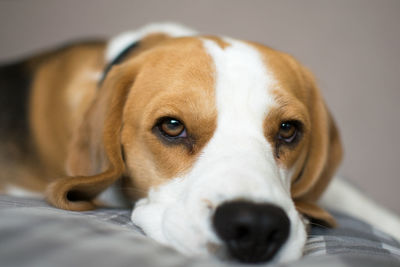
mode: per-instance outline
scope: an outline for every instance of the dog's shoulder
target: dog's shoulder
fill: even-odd
[[[45,63],[54,59],[58,58],[63,54],[69,54],[74,51],[101,45],[105,46],[105,42],[94,40],[86,41],[74,42],[52,50],[11,62],[0,64],[0,133],[1,143],[14,144],[18,144],[18,149],[20,152],[27,153],[29,149],[30,132],[29,121],[29,100],[31,96],[31,88],[37,72]]]

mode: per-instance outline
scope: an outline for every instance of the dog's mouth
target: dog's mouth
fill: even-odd
[[[261,204],[238,200],[224,203],[218,206],[212,218],[212,223],[215,231],[223,243],[230,257],[241,262],[248,263],[258,263],[270,261],[278,252],[288,238],[290,230],[290,220],[284,211],[275,205],[263,203]]]

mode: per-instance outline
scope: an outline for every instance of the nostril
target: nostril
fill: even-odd
[[[266,261],[272,258],[287,239],[289,233],[290,223],[288,218],[284,211],[280,208],[270,204],[258,204],[242,201],[232,201],[220,205],[216,210],[213,217],[213,225],[218,235],[225,243],[231,255],[237,259],[244,262],[259,262]]]
[[[250,231],[248,226],[246,225],[242,225],[238,224],[240,225],[235,226],[234,231],[233,229],[234,233],[233,239],[236,240],[244,240],[248,238],[250,234]]]

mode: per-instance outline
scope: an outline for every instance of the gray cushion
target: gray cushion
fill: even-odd
[[[56,209],[41,200],[20,198],[0,195],[0,266],[16,267],[21,266],[94,266],[98,267],[107,266],[236,266],[236,264],[220,262],[210,258],[195,258],[184,256],[172,249],[159,244],[144,236],[130,221],[130,210],[120,209],[102,209],[86,212],[74,212]],[[314,225],[304,251],[305,256],[301,259],[286,266],[400,266],[400,244],[392,238],[369,225],[353,218],[337,213],[333,213],[341,226],[335,229],[328,229]]]

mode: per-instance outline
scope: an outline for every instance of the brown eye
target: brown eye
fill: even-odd
[[[297,128],[295,123],[291,122],[282,122],[280,126],[279,132],[278,135],[278,139],[284,141],[284,142],[289,144],[293,142],[296,138],[297,134]]]
[[[171,138],[180,137],[186,137],[186,130],[184,125],[179,120],[172,118],[168,117],[162,119],[159,124],[159,129],[162,134],[168,137],[173,137]]]

